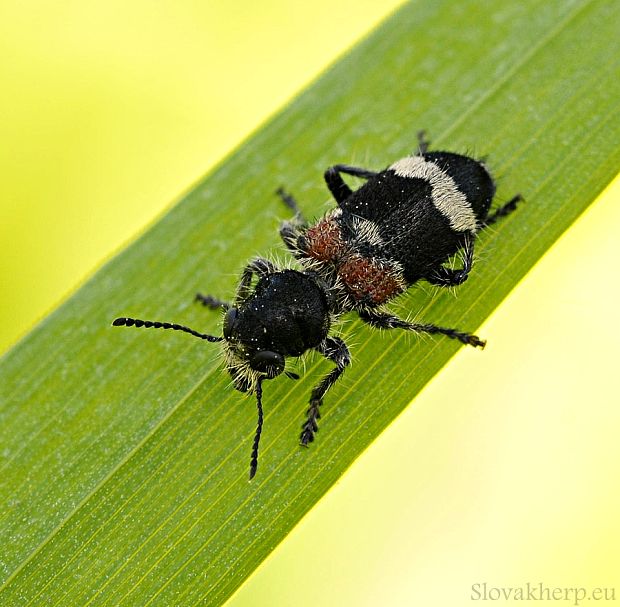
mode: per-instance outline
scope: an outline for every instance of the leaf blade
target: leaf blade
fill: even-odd
[[[356,327],[358,363],[329,401],[316,446],[308,453],[295,449],[297,429],[310,386],[326,365],[315,361],[303,383],[272,386],[258,478],[246,484],[248,454],[254,419],[217,371],[215,351],[204,355],[204,345],[152,336],[113,334],[107,325],[113,317],[126,313],[152,318],[187,319],[187,324],[201,326],[204,312],[188,307],[204,263],[215,258],[219,266],[209,273],[215,292],[231,292],[235,279],[219,276],[273,243],[273,210],[263,203],[286,176],[308,186],[291,187],[302,200],[323,196],[316,177],[326,165],[361,153],[354,136],[363,127],[374,131],[363,139],[376,163],[389,162],[411,147],[411,136],[394,123],[406,119],[411,89],[428,96],[413,109],[423,125],[438,124],[439,142],[484,141],[510,180],[541,206],[528,202],[525,211],[480,240],[494,259],[477,265],[475,283],[462,290],[456,308],[447,293],[430,300],[421,291],[408,296],[405,305],[467,329],[481,321],[619,169],[617,139],[618,60],[610,41],[619,16],[613,3],[547,3],[543,17],[531,12],[536,3],[497,11],[493,16],[517,21],[496,31],[463,13],[477,4],[407,6],[213,173],[210,178],[140,240],[112,262],[2,362],[3,385],[15,393],[23,383],[31,389],[28,407],[12,411],[6,431],[11,456],[6,484],[19,500],[34,498],[27,515],[39,509],[49,513],[68,487],[61,518],[43,521],[29,536],[15,516],[2,532],[22,534],[30,542],[12,557],[17,567],[0,597],[38,599],[42,596],[82,604],[167,604],[175,596],[185,604],[220,604],[370,442],[456,351],[453,343],[425,341],[412,354],[406,337],[377,336]],[[496,47],[490,59],[483,48],[459,61],[452,49],[436,49],[429,34],[403,63],[404,39],[413,32],[448,36],[458,18],[469,19],[458,42],[464,50],[482,28],[494,45],[508,33],[513,46]],[[51,370],[35,380],[16,371],[33,349],[49,351],[49,356],[34,363]],[[598,148],[584,158],[576,144],[584,134],[595,133]],[[448,95],[456,89],[471,97],[468,112]],[[557,56],[576,59],[559,79]],[[534,95],[521,92],[542,74],[544,85]],[[480,88],[487,71],[500,75],[495,86]],[[255,223],[236,212],[250,199]],[[75,317],[95,321],[76,336]],[[436,60],[442,68],[430,91],[423,79],[437,71]],[[582,98],[602,76],[611,84]],[[48,480],[66,474],[72,483],[56,487]],[[88,363],[71,369],[75,348]],[[86,368],[99,382],[79,384]],[[597,24],[600,37],[594,42],[584,36]],[[548,143],[543,153],[534,145],[544,133]],[[534,30],[521,39],[525,21]],[[227,254],[230,241],[235,243],[235,256]],[[145,354],[154,362],[150,369],[143,364]],[[232,206],[217,204],[226,194]],[[215,318],[203,321],[213,331]],[[476,58],[476,69],[464,69]],[[527,45],[540,33],[537,45]],[[35,440],[23,444],[29,432]],[[173,495],[158,495],[171,487]]]

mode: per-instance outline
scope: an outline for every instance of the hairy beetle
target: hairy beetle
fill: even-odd
[[[280,233],[284,243],[299,263],[300,270],[280,269],[267,259],[255,258],[244,269],[232,304],[200,293],[195,298],[208,308],[224,308],[223,337],[207,335],[175,323],[147,321],[124,317],[115,319],[112,325],[179,330],[211,342],[223,342],[226,367],[237,390],[256,394],[258,421],[251,455],[250,478],[256,474],[260,436],[263,424],[262,383],[283,373],[294,380],[299,376],[285,369],[287,359],[314,349],[336,365],[313,389],[300,438],[302,446],[313,441],[324,396],[350,364],[350,353],[343,339],[329,334],[335,319],[348,312],[356,312],[363,321],[374,327],[443,335],[481,349],[486,343],[475,335],[450,328],[404,321],[386,310],[383,306],[421,279],[440,287],[458,286],[467,279],[473,264],[474,243],[477,232],[513,211],[521,198],[519,194],[491,213],[490,209],[496,186],[484,163],[470,157],[444,151],[428,152],[428,143],[420,132],[418,153],[399,160],[380,172],[344,165],[331,166],[325,173],[324,178],[338,206],[312,225],[305,220],[294,198],[281,189],[276,192],[294,213],[293,219],[282,223]],[[343,181],[343,173],[367,180],[355,192]],[[461,269],[452,269],[443,264],[460,251],[464,260]]]

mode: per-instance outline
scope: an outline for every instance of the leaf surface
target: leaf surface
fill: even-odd
[[[249,451],[256,421],[254,402],[233,391],[219,366],[218,347],[181,335],[110,328],[110,320],[121,315],[177,322],[217,334],[219,317],[191,303],[197,290],[229,298],[245,260],[266,252],[282,257],[275,228],[286,213],[272,193],[282,184],[295,194],[309,216],[324,213],[328,197],[320,176],[327,166],[341,162],[379,169],[415,149],[417,129],[428,129],[434,148],[483,155],[499,183],[497,200],[505,201],[518,191],[527,199],[518,212],[478,238],[476,270],[457,293],[416,287],[396,304],[398,313],[473,331],[617,173],[620,166],[620,4],[610,1],[565,0],[548,2],[490,3],[468,0],[461,2],[408,3],[355,48],[216,169],[161,220],[114,259],[0,361],[2,512],[0,516],[1,573],[0,603],[8,605],[219,605],[226,599],[459,348],[453,341],[374,332],[354,321],[342,329],[353,343],[354,364],[325,401],[318,440],[307,450],[298,447],[298,434],[311,388],[330,364],[310,357],[303,380],[294,383],[283,379],[266,384],[264,403],[266,414],[258,476],[247,482]]]

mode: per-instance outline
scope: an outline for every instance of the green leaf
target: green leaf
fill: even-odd
[[[248,457],[256,421],[253,401],[232,390],[219,365],[218,347],[181,335],[110,328],[110,320],[120,315],[173,321],[217,333],[218,317],[191,302],[197,290],[229,297],[245,260],[276,248],[278,219],[287,216],[272,193],[284,183],[312,215],[324,212],[327,195],[320,177],[325,167],[338,161],[380,168],[414,149],[417,129],[427,128],[435,147],[483,155],[499,181],[498,201],[520,191],[527,201],[514,215],[480,237],[477,249],[481,260],[455,300],[450,292],[418,287],[402,298],[397,307],[429,321],[473,331],[612,178],[620,166],[620,4],[609,0],[502,3],[464,2],[408,3],[238,150],[148,232],[108,264],[0,361],[2,504],[0,526],[2,553],[0,603],[8,605],[220,605],[458,349],[452,341],[373,332],[355,322],[345,325],[344,335],[354,335],[354,364],[326,399],[318,439],[307,451],[296,444],[311,387],[330,364],[310,358],[303,381],[276,380],[265,387],[266,415],[258,476],[248,484]]]

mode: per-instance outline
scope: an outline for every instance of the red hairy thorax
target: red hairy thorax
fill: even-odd
[[[322,219],[304,232],[304,253],[309,257],[321,262],[330,263],[349,294],[357,301],[378,305],[385,303],[397,295],[404,291],[404,284],[399,272],[385,263],[361,255],[352,249],[343,238],[340,227],[335,219],[327,217]]]
[[[304,252],[310,257],[320,261],[337,263],[340,258],[346,253],[348,247],[342,237],[340,227],[334,219],[324,218],[308,229],[304,235],[305,245]]]

